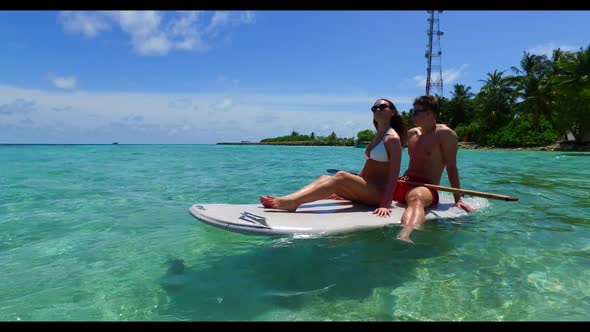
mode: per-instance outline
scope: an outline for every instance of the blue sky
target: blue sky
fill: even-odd
[[[158,11],[120,12],[0,11],[0,39],[3,45],[0,60],[0,143],[180,143],[214,143],[224,141],[258,140],[289,134],[293,129],[303,134],[329,135],[333,130],[340,137],[352,137],[360,130],[372,128],[370,107],[376,99],[383,97],[393,100],[401,112],[410,109],[412,99],[424,93],[428,18],[426,11]],[[443,11],[440,20],[444,95],[449,98],[453,83],[467,84],[477,93],[487,72],[518,66],[524,51],[550,55],[553,48],[576,50],[590,44],[590,11]]]

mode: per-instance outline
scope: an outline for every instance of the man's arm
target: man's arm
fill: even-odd
[[[449,128],[446,128],[441,131],[441,136],[442,140],[441,144],[443,160],[451,187],[460,189],[460,180],[456,161],[458,148],[458,141],[456,133]],[[463,202],[459,193],[453,193],[455,204],[468,212],[474,211],[473,209]]]
[[[407,133],[407,138],[408,146],[409,148],[409,142],[411,138],[419,133],[418,128],[419,127],[414,127],[410,129],[409,129]]]

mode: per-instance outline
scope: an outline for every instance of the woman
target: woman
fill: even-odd
[[[294,211],[302,204],[318,200],[339,197],[344,199],[377,207],[372,214],[382,217],[390,216],[390,206],[400,170],[402,148],[405,144],[407,135],[407,125],[393,103],[386,99],[378,99],[371,108],[373,115],[373,122],[377,132],[375,137],[365,150],[365,154],[367,159],[361,172],[357,175],[342,170],[333,176],[322,175],[313,182],[292,194],[280,197],[268,196],[260,196],[260,201],[265,207],[290,211]]]

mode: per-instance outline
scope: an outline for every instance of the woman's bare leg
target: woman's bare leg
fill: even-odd
[[[282,197],[282,198],[289,199],[293,199],[299,196],[304,195],[309,192],[312,192],[316,190],[323,185],[326,181],[330,181],[332,177],[332,176],[323,175],[317,178],[314,182],[313,182],[295,192],[288,195]],[[331,193],[323,197],[324,198],[330,197],[329,196],[333,193]]]
[[[338,172],[335,176],[325,178],[321,181],[317,181],[292,194],[281,197],[260,197],[261,201],[265,207],[285,210],[294,211],[302,204],[326,198],[332,194],[336,194],[343,198],[365,203],[370,204],[378,204],[381,199],[382,192],[372,185],[369,185],[362,177],[346,172]]]
[[[284,197],[291,197],[289,196],[299,195],[315,188],[325,181],[329,180],[332,176],[324,175],[319,176],[316,180],[302,188],[295,192]]]
[[[284,197],[288,197],[294,195],[298,195],[314,188],[318,186],[321,183],[331,178],[331,176],[326,175],[322,175],[309,184],[305,186],[297,191]],[[271,205],[267,205],[269,200],[267,199],[276,199],[276,197],[271,195],[267,195],[263,201],[263,199],[262,195],[260,198],[261,201],[264,206],[269,208],[273,207]]]

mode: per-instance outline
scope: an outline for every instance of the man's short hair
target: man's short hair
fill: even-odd
[[[413,106],[419,105],[424,107],[432,111],[436,115],[434,116],[438,116],[439,110],[439,101],[437,97],[429,95],[424,95],[426,96],[421,96],[415,99],[414,98]]]

